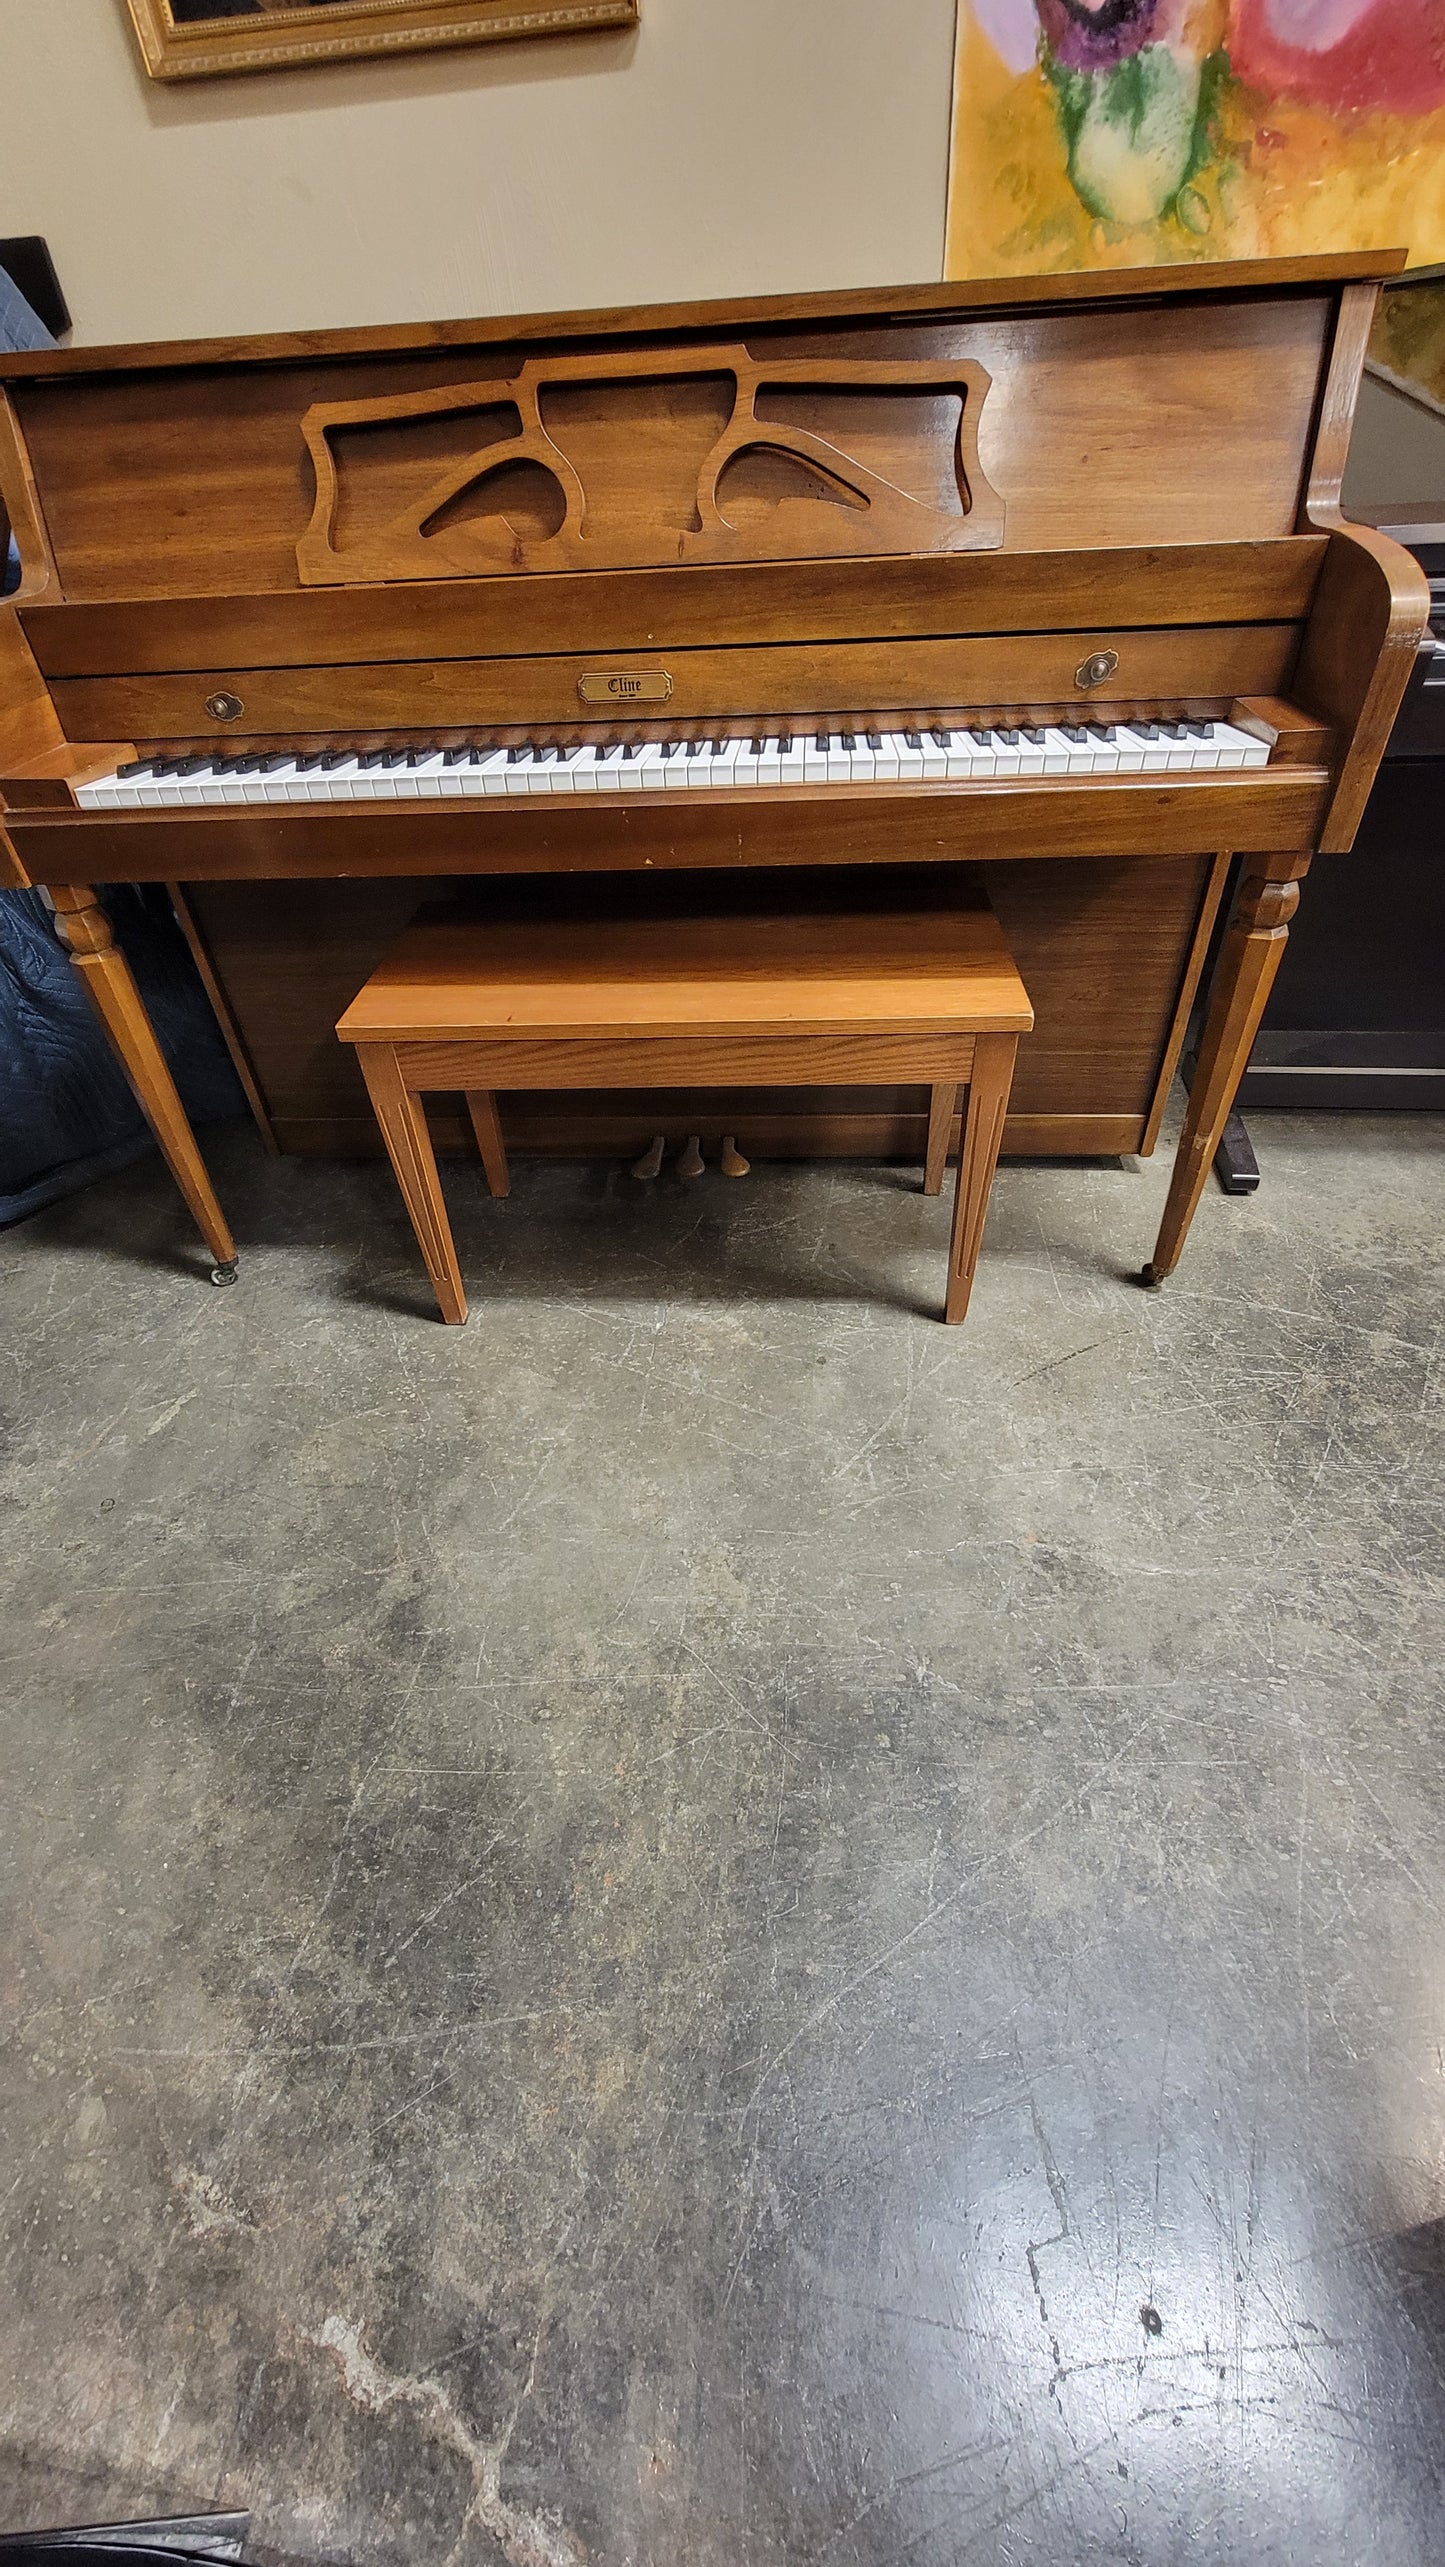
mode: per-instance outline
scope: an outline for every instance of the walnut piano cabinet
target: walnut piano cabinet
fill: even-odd
[[[147,879],[171,885],[260,1126],[285,1151],[371,1147],[366,1092],[330,1028],[422,900],[456,892],[504,903],[527,880],[593,875],[620,902],[628,877],[697,872],[720,907],[799,866],[843,884],[928,873],[936,898],[988,894],[1034,1000],[1037,1028],[1020,1050],[1004,1149],[1106,1155],[1152,1148],[1231,859],[1238,881],[1151,1276],[1176,1263],[1315,849],[1348,849],[1426,619],[1428,593],[1409,554],[1340,514],[1340,481],[1376,287],[1402,260],[1374,254],[23,355],[0,358],[0,505],[20,545],[22,586],[0,609],[0,880],[50,888],[87,985],[219,1267],[230,1238],[119,951],[96,942],[94,884]],[[779,1086],[727,1101],[759,1151],[938,1154],[925,1090],[900,1083],[863,1092]],[[508,1132],[522,1146],[619,1150],[648,1136],[650,1105],[605,1093],[509,1101]],[[822,782],[780,762],[817,733],[838,753]],[[722,1102],[680,1090],[668,1118],[708,1132]],[[459,1098],[439,1137],[471,1141]]]

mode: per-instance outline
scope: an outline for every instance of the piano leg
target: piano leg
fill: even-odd
[[[1153,1256],[1139,1278],[1146,1284],[1159,1284],[1176,1267],[1233,1104],[1288,936],[1288,924],[1299,902],[1298,876],[1306,870],[1309,858],[1249,859],[1217,966],[1168,1196]]]
[[[122,1066],[170,1170],[202,1234],[213,1261],[213,1283],[234,1281],[237,1258],[235,1243],[217,1199],[177,1091],[128,964],[115,942],[110,922],[89,885],[52,886],[49,894],[59,931],[104,1030]]]

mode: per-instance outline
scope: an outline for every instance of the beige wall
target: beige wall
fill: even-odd
[[[636,32],[493,46],[377,64],[162,87],[143,76],[123,0],[0,0],[0,232],[47,235],[74,315],[76,342],[290,328],[937,277],[941,269],[954,0],[646,0]]]

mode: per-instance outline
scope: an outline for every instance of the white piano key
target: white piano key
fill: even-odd
[[[1134,772],[1159,772],[1166,769],[1168,744],[1155,726],[1121,725],[1119,729],[1122,767],[1124,743],[1128,744],[1130,764]],[[1154,736],[1147,736],[1153,730]]]
[[[921,782],[925,774],[924,758],[916,735],[911,742],[904,731],[886,735],[886,743],[897,757],[900,781]]]
[[[1269,764],[1268,742],[1227,722],[1218,722],[1215,727],[1221,747],[1221,764],[1231,767],[1255,768]]]
[[[1221,745],[1218,735],[1218,726],[1210,724],[1205,726],[1208,736],[1193,739],[1193,762],[1196,769],[1217,770],[1221,759]]]
[[[945,750],[946,772],[950,780],[983,781],[997,771],[997,754],[991,734],[969,728],[951,730]],[[930,735],[925,735],[924,750],[937,745]]]
[[[1090,769],[1092,762],[1086,742],[1079,740],[1071,741],[1065,737],[1061,728],[1055,725],[1048,725],[1045,734],[1047,753],[1046,770],[1077,775],[1086,774]]]

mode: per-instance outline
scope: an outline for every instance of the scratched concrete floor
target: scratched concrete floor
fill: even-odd
[[[640,1188],[603,1168],[523,1166],[507,1207],[452,1179],[473,1324],[437,1327],[384,1169],[269,1164],[241,1131],[211,1151],[246,1251],[236,1291],[207,1289],[159,1168],[146,1164],[3,1237],[5,2033],[0,2172],[0,2522],[251,2505],[257,2557],[413,2567],[952,2567],[1445,2559],[1445,1721],[1441,1718],[1443,1122],[1262,1122],[1267,1187],[1251,1205],[1207,1198],[1186,1269],[1153,1297],[1120,1280],[1148,1246],[1166,1168],[1005,1167],[968,1327],[936,1324],[946,1219],[898,1170],[765,1168],[748,1185]]]

